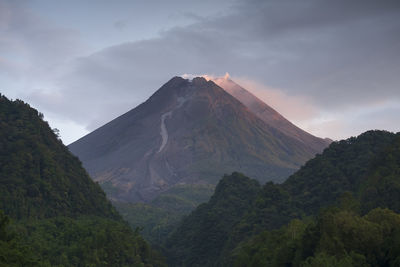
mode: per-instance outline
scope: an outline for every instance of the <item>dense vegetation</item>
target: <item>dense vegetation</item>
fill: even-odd
[[[179,224],[183,217],[187,215],[192,211],[200,204],[208,201],[214,190],[214,186],[203,184],[205,185],[177,185],[161,194],[150,203],[138,203],[120,202],[114,201],[113,204],[123,217],[133,229],[140,228],[142,236],[153,246],[158,246],[165,241],[168,236]]]
[[[261,187],[255,181],[236,173],[222,179],[209,203],[201,205],[184,220],[167,241],[169,262],[174,266],[229,266],[235,264],[239,266],[301,266],[353,266],[356,262],[361,264],[354,266],[396,266],[399,260],[396,253],[399,247],[399,229],[397,225],[400,201],[400,135],[382,131],[369,131],[357,137],[334,143],[320,155],[306,163],[302,168],[282,184],[268,183]],[[360,247],[365,242],[369,242],[370,248]],[[333,208],[323,211],[328,207],[340,207]],[[388,233],[395,236],[386,237]]]
[[[388,209],[375,208],[363,217],[353,211],[342,208],[322,212],[315,220],[311,221],[295,219],[285,226],[278,230],[263,232],[244,244],[240,245],[234,253],[235,261],[234,266],[305,266],[309,267],[332,266],[400,266],[400,215]]]
[[[0,95],[0,181],[0,208],[8,215],[15,219],[30,218],[44,218],[53,217],[58,215],[74,217],[83,214],[98,215],[118,219],[119,215],[107,200],[104,193],[98,185],[92,182],[76,157],[71,154],[49,127],[47,123],[42,120],[43,115],[39,113],[20,100],[10,101]]]
[[[50,266],[149,266],[164,265],[158,255],[150,248],[137,231],[132,231],[106,198],[99,185],[93,183],[77,158],[70,153],[43,119],[43,115],[20,100],[11,101],[0,94],[0,211],[0,261],[0,266],[31,266],[35,265]]]
[[[224,245],[227,241],[234,226],[247,210],[253,201],[259,190],[259,184],[256,180],[252,180],[238,173],[235,173],[230,176],[225,176],[216,187],[215,193],[208,203],[202,204],[189,216],[184,219],[182,225],[168,241],[166,247],[170,248],[169,252],[171,265],[184,266],[200,266],[218,264]],[[193,253],[187,253],[187,251],[196,251]]]

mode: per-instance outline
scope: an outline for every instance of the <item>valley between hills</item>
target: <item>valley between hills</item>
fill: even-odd
[[[50,127],[41,113],[20,100],[11,100],[0,94],[0,266],[400,266],[400,134],[381,130],[370,130],[358,136],[338,141],[316,137],[297,127],[265,103],[228,77],[214,79],[173,77],[143,103],[66,147]]]

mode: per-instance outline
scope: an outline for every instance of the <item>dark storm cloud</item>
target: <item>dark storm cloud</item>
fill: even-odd
[[[241,11],[234,15],[211,22],[209,26],[217,25],[224,33],[234,37],[243,44],[243,50],[253,54],[255,58],[260,58],[254,62],[248,74],[256,78],[263,77],[262,81],[271,85],[285,88],[293,92],[309,93],[317,96],[319,101],[326,102],[338,93],[351,91],[349,97],[353,100],[357,93],[362,91],[373,98],[377,89],[381,89],[390,94],[396,93],[398,84],[399,61],[400,57],[398,51],[400,42],[399,1],[266,1],[258,2],[254,1],[253,4],[242,5],[237,8]]]
[[[56,93],[37,92],[30,97],[39,101],[45,97],[59,99],[60,113],[66,114],[72,119],[85,124],[91,129],[126,111],[143,101],[172,76],[187,73],[204,73],[220,75],[228,71],[233,77],[237,76],[246,77],[276,88],[280,88],[288,95],[307,95],[313,98],[314,106],[333,111],[353,108],[358,105],[363,106],[390,99],[400,101],[399,85],[400,61],[400,8],[399,1],[318,1],[249,1],[237,2],[232,8],[230,13],[217,17],[197,18],[197,22],[185,27],[178,27],[162,32],[158,38],[114,46],[77,60],[67,66],[68,72],[58,78],[57,83],[61,91]],[[92,112],[87,112],[88,106]]]

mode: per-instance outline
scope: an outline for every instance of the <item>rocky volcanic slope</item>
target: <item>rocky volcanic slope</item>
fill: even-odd
[[[92,177],[106,188],[111,199],[134,202],[151,200],[161,193],[182,185],[205,184],[215,185],[224,173],[240,171],[263,182],[271,180],[281,181],[295,171],[307,160],[323,149],[324,144],[316,149],[315,145],[294,137],[282,129],[264,121],[250,109],[213,82],[198,77],[190,80],[175,76],[150,97],[147,101],[75,142],[68,148],[79,157]]]

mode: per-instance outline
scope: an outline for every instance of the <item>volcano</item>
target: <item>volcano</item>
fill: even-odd
[[[200,77],[189,79],[174,77],[153,94],[149,99],[140,105],[69,145],[70,151],[78,156],[93,179],[106,188],[110,198],[118,201],[139,202],[149,202],[162,193],[182,185],[216,185],[223,174],[239,171],[262,182],[270,181],[281,182],[309,159],[328,145],[327,141],[313,136],[299,129],[266,104],[232,81],[226,81],[230,86],[210,80]]]

